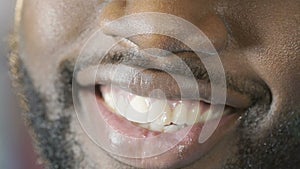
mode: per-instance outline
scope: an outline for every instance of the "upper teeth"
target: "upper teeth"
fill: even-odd
[[[212,113],[210,109],[207,108],[207,104],[201,102],[181,101],[172,101],[162,100],[134,95],[130,93],[124,91],[110,88],[106,87],[101,87],[103,97],[108,106],[112,109],[112,113],[113,112],[126,118],[126,119],[136,123],[141,127],[146,128],[153,131],[166,132],[173,132],[178,130],[188,125],[192,125],[199,122],[203,123],[208,120],[214,119],[223,115],[221,114]],[[229,113],[226,110],[225,113]]]

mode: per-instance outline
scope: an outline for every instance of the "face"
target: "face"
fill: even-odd
[[[15,35],[15,40],[12,44],[13,50],[10,59],[11,70],[29,125],[32,129],[39,153],[45,164],[54,168],[217,168],[297,168],[300,163],[300,94],[298,88],[300,86],[299,29],[300,2],[296,0],[281,1],[273,0],[258,0],[245,2],[233,0],[188,0],[184,1],[166,0],[118,0],[114,1],[88,0],[26,0],[16,12],[20,14]],[[218,53],[221,62],[224,69],[227,87],[227,97],[223,114],[219,125],[210,137],[202,144],[197,140],[205,122],[211,122],[216,117],[205,113],[214,113],[208,109],[212,103],[210,95],[210,81],[202,62],[195,57],[195,53],[181,42],[173,38],[157,34],[136,35],[122,40],[106,57],[105,64],[88,58],[79,63],[80,71],[73,74],[75,63],[82,49],[94,32],[116,19],[141,12],[157,12],[170,14],[184,19],[194,25],[204,33]],[[170,143],[175,136],[190,129],[180,142],[164,152],[155,156],[141,158],[124,157],[107,151],[93,142],[78,119],[75,111],[73,97],[77,96],[82,107],[92,104],[87,96],[91,93],[96,99],[100,116],[113,131],[107,134],[99,132],[101,140],[114,139],[111,133],[120,133],[127,136],[147,139],[157,136],[165,136],[164,140],[155,140],[149,143],[159,148],[158,143]],[[191,69],[199,87],[200,101],[188,97],[180,98],[174,80],[166,73],[151,69],[138,73],[136,77],[131,76],[137,67],[154,64],[161,69],[164,65],[184,76],[185,70],[173,61],[170,56],[165,56],[157,63],[153,57],[132,54],[132,49],[139,51],[148,48],[156,48],[176,53]],[[158,119],[142,124],[132,120],[117,109],[115,105],[110,104],[109,98],[113,95],[128,97],[133,108],[144,109],[143,104],[151,98],[160,104],[160,99],[149,96],[150,90],[160,88],[167,100],[163,113]],[[92,83],[84,83],[79,79],[95,75],[87,70],[96,65],[106,65],[99,69],[96,81]],[[134,29],[138,29],[141,23],[147,22],[142,28],[156,31],[154,25],[157,20],[149,23],[142,19],[130,26]],[[73,83],[79,84],[83,88],[93,88],[97,92],[86,91],[82,93],[71,92]],[[113,79],[112,70],[117,64],[128,66]],[[119,36],[116,32],[116,28],[112,27],[104,31],[107,36],[114,37]],[[120,141],[120,150],[124,147],[134,147],[132,139],[128,142]],[[124,88],[117,77],[123,77],[128,85]],[[99,122],[96,118],[90,122],[96,129]],[[188,120],[196,112],[195,120]],[[93,114],[92,109],[82,113]],[[124,153],[133,154],[130,150]],[[140,152],[138,148],[133,152]],[[147,147],[144,151],[150,151]],[[180,113],[176,112],[179,107]]]

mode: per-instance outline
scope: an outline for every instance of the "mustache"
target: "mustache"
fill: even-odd
[[[292,113],[283,112],[281,120],[269,134],[257,142],[253,142],[253,137],[257,135],[258,130],[254,130],[257,126],[257,118],[262,116],[262,112],[266,112],[270,109],[267,104],[259,104],[251,109],[243,116],[239,132],[238,152],[239,152],[237,161],[229,161],[225,164],[226,168],[230,168],[234,169],[241,168],[250,168],[249,165],[255,168],[260,168],[262,164],[265,168],[297,168],[299,165],[299,138],[300,118],[300,112],[296,111]],[[72,119],[64,116],[54,121],[47,118],[47,113],[51,113],[52,109],[47,109],[45,103],[47,101],[42,99],[42,95],[33,87],[33,83],[22,62],[17,57],[11,57],[10,59],[11,73],[13,74],[15,83],[21,88],[26,88],[25,96],[29,99],[31,107],[26,118],[32,122],[32,129],[38,136],[37,140],[39,143],[38,148],[42,154],[43,159],[49,160],[48,165],[52,166],[56,165],[62,168],[76,168],[76,162],[78,155],[75,157],[71,150],[71,146],[81,146],[81,145],[72,140],[66,140],[69,134],[70,122]],[[71,85],[70,80],[72,76],[74,68],[75,60],[66,60],[62,62],[58,72],[58,76],[64,75],[60,80],[66,88]],[[56,156],[52,153],[47,153],[50,151],[58,152],[61,156]],[[98,62],[86,63],[87,67],[86,68]],[[270,157],[270,154],[266,154],[267,151],[277,155]],[[72,100],[69,94],[67,94],[66,99]],[[56,90],[63,90],[60,85]],[[254,111],[258,113],[255,116],[253,113]],[[66,93],[62,91],[62,95],[66,95]],[[46,123],[48,127],[44,127]],[[68,147],[65,147],[67,142]]]

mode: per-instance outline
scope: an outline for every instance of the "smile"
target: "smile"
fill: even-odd
[[[92,119],[95,122],[90,122],[90,124],[100,125],[97,119],[98,117],[103,125],[97,136],[105,143],[109,150],[103,147],[112,157],[126,164],[140,168],[176,168],[185,166],[197,161],[213,151],[215,147],[223,142],[235,133],[236,126],[239,124],[239,118],[245,110],[251,105],[252,97],[227,87],[227,98],[222,112],[214,112],[210,100],[210,83],[205,79],[196,76],[198,84],[199,93],[201,97],[199,101],[193,98],[194,90],[186,89],[191,94],[184,97],[180,98],[180,90],[173,79],[165,73],[151,69],[142,71],[139,70],[138,59],[132,57],[125,64],[121,64],[110,62],[88,67],[81,70],[77,75],[77,82],[82,86],[90,86],[94,90],[82,90],[84,94],[79,96],[82,105],[87,105],[92,108],[91,101],[84,98],[88,95],[96,100],[97,104],[97,108],[91,109],[87,109],[84,113],[88,114],[97,112]],[[220,120],[212,135],[202,144],[198,140],[205,124],[212,124],[218,120]],[[195,63],[190,53],[177,54],[182,57],[187,54],[190,59],[187,65]],[[164,66],[162,62],[146,62],[157,64],[156,67]],[[152,93],[155,89],[161,89],[163,96],[159,91],[157,95]],[[171,59],[166,63],[174,64]],[[135,63],[130,63],[130,61],[135,61]],[[115,71],[121,67],[120,71]],[[117,152],[122,152],[120,156]]]
[[[104,101],[107,106],[107,108],[111,110],[111,112],[127,120],[140,127],[153,131],[165,133],[171,132],[175,132],[179,130],[188,126],[192,126],[199,122],[201,124],[207,121],[213,120],[219,117],[226,116],[232,113],[234,109],[227,107],[225,108],[224,113],[215,113],[209,107],[211,105],[202,101],[195,101],[177,100],[179,101],[171,100],[163,100],[154,98],[139,96],[125,91],[120,89],[114,89],[107,86],[101,86],[100,89]]]
[[[135,149],[135,152],[140,151],[154,151],[156,150],[142,148],[136,140],[137,139],[145,140],[145,145],[152,144],[159,149],[162,143],[170,145],[168,150],[154,156],[138,158],[131,158],[110,154],[120,161],[133,166],[144,168],[153,168],[157,167],[164,168],[175,168],[187,165],[204,156],[209,152],[220,142],[227,136],[231,134],[237,124],[240,111],[227,106],[222,114],[216,114],[210,111],[209,104],[201,101],[200,102],[180,100],[176,101],[172,100],[167,100],[165,105],[161,104],[166,102],[159,100],[160,99],[139,96],[117,88],[113,89],[107,86],[98,86],[99,91],[95,91],[98,105],[98,109],[101,117],[105,122],[106,127],[111,129],[110,133],[100,136],[114,140],[111,137],[112,133],[117,133],[129,139],[121,143],[117,142],[119,147],[127,147],[127,149]],[[198,139],[205,122],[213,122],[216,118],[221,116],[221,120],[213,135],[204,143],[200,144]],[[146,112],[149,108],[150,99],[154,107],[160,109],[163,107],[162,113],[153,111],[152,114],[148,113],[147,117],[147,121],[138,123],[134,117],[136,114],[127,111],[129,106],[140,112]],[[129,105],[122,106],[122,96],[124,96],[130,101]],[[180,138],[177,144],[172,145],[177,138]],[[117,96],[115,101],[112,99]],[[115,103],[119,105],[117,107]]]

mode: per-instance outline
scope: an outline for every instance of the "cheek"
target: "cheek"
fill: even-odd
[[[97,14],[96,9],[103,1],[89,0],[90,1],[82,0],[45,0],[41,1],[37,0],[26,0],[24,3],[21,20],[20,35],[20,43],[21,49],[20,54],[22,59],[28,70],[30,75],[33,79],[36,86],[40,86],[43,90],[47,91],[47,88],[53,84],[53,79],[55,79],[57,75],[57,68],[62,60],[66,57],[74,56],[74,57],[78,56],[78,51],[73,44],[89,29],[95,14]],[[82,45],[83,41],[77,45]]]
[[[228,14],[229,22],[234,38],[238,44],[237,48],[241,53],[245,54],[243,57],[249,65],[266,84],[269,88],[272,94],[273,107],[276,109],[276,112],[289,111],[297,110],[299,107],[300,95],[297,88],[300,84],[299,71],[300,73],[299,40],[299,13],[299,6],[297,2],[292,0],[287,2],[279,1],[255,1],[249,2],[251,5],[237,7],[233,5],[232,12]]]
[[[300,69],[299,67],[300,63],[299,52],[295,51],[296,47],[292,47],[291,41],[288,43],[283,44],[273,43],[270,47],[262,49],[261,53],[254,53],[255,56],[247,58],[251,65],[267,85],[272,93],[272,99],[273,103],[277,109],[281,109],[285,111],[291,111],[295,110],[299,108],[299,104],[300,98],[298,87],[300,86],[300,80],[299,75]]]
[[[39,53],[46,54],[54,51],[58,48],[69,44],[77,38],[80,34],[82,32],[88,28],[91,21],[90,21],[96,13],[97,4],[93,0],[89,1],[81,0],[46,0],[42,1],[36,0],[25,0],[24,4],[22,20],[22,30],[24,37],[25,41],[29,42],[27,48],[33,53]]]
[[[299,26],[294,21],[295,18],[289,16],[285,16],[285,21],[283,21],[279,18],[267,18],[263,25],[262,23],[260,29],[262,33],[262,37],[261,46],[260,50],[256,51],[256,56],[247,58],[251,63],[252,67],[256,68],[256,71],[266,83],[269,87],[272,93],[273,101],[278,109],[282,109],[286,111],[291,111],[297,107],[300,100],[298,89],[300,82],[299,74],[300,70],[299,45],[299,34],[297,31]]]

